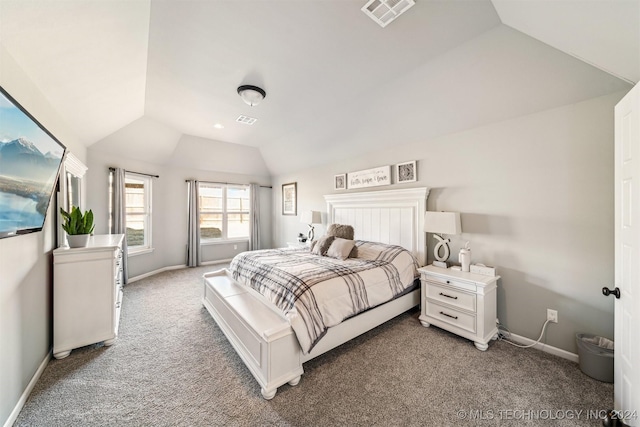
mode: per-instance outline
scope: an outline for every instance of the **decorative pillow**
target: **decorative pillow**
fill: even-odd
[[[326,235],[318,239],[313,247],[314,248],[310,251],[314,254],[318,255],[325,256],[335,237]]]
[[[350,225],[334,224],[330,224],[327,230],[327,235],[349,240],[354,240],[354,228]]]
[[[326,253],[326,256],[335,258],[343,260],[347,259],[355,245],[355,241],[336,237],[331,244],[329,248]]]
[[[358,247],[354,245],[353,248],[349,254],[348,258],[358,258]]]

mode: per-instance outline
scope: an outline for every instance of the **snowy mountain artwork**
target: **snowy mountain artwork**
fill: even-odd
[[[33,118],[24,110],[4,90],[0,90],[0,238],[32,231],[38,231],[42,228],[64,153],[64,147]]]

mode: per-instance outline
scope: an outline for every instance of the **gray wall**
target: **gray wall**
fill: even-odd
[[[56,211],[55,194],[42,232],[8,238],[0,240],[0,343],[2,350],[0,354],[0,425],[5,423],[42,362],[48,357],[52,344],[52,249],[56,247]],[[81,160],[85,161],[86,149],[70,131],[52,107],[4,48],[0,44],[0,85],[17,100],[70,150]]]
[[[417,143],[403,145],[401,140],[393,149],[337,161],[332,164],[274,178],[274,245],[283,246],[300,232],[306,232],[307,226],[299,222],[299,217],[281,216],[281,184],[289,182],[298,182],[298,212],[309,209],[326,211],[323,195],[333,193],[333,175],[412,160],[418,160],[418,182],[377,188],[384,189],[424,186],[431,188],[427,210],[461,211],[463,235],[452,237],[451,261],[457,261],[457,252],[468,240],[472,249],[472,262],[496,266],[501,277],[498,293],[498,318],[515,334],[536,339],[546,318],[546,308],[558,309],[559,323],[547,327],[546,343],[573,353],[577,352],[574,336],[578,332],[589,332],[613,338],[613,300],[600,295],[601,286],[613,284],[614,212],[613,200],[614,150],[613,107],[624,93],[610,95]],[[322,235],[327,224],[316,227],[316,235]],[[429,241],[429,263],[433,257],[433,242]]]
[[[127,170],[158,175],[152,182],[152,240],[153,252],[129,257],[129,277],[131,278],[166,267],[184,265],[186,258],[187,230],[187,188],[186,179],[194,179],[218,182],[247,183],[254,182],[264,185],[270,185],[270,177],[215,172],[182,168],[164,165],[158,165],[128,158],[90,148],[88,152],[87,193],[87,207],[93,210],[96,223],[95,233],[108,233],[108,167],[122,167]],[[248,249],[245,243],[228,243],[203,246],[202,262],[230,259],[236,254]],[[271,189],[263,188],[261,192],[261,237],[264,247],[271,247]]]

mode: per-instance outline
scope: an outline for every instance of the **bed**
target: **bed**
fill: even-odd
[[[413,288],[407,281],[407,273],[388,273],[408,269],[405,262],[400,266],[389,266],[387,261],[404,258],[407,250],[416,266],[424,265],[426,258],[425,250],[424,215],[429,190],[424,188],[326,195],[328,222],[353,225],[361,254],[358,258],[338,262],[328,258],[310,254],[306,249],[287,249],[248,252],[233,260],[231,269],[224,269],[205,274],[202,302],[260,385],[262,396],[266,399],[274,398],[278,387],[284,384],[297,385],[303,373],[303,363],[381,324],[419,304],[419,288]],[[376,290],[365,290],[370,299],[364,303],[356,301],[352,312],[332,313],[332,305],[322,305],[323,309],[318,309],[318,300],[307,301],[306,307],[295,306],[291,298],[278,293],[278,280],[299,280],[300,286],[293,286],[294,292],[306,287],[312,276],[303,272],[326,265],[336,271],[338,278],[331,278],[342,282],[352,301],[355,288],[373,283]],[[387,277],[386,283],[372,272],[379,266]],[[276,266],[284,267],[271,276],[264,274]],[[357,275],[359,280],[345,279],[347,271]],[[337,305],[345,305],[345,298],[337,298]]]

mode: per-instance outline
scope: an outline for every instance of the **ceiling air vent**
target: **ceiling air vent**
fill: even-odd
[[[386,27],[391,22],[415,4],[415,0],[370,0],[363,6],[361,10],[382,27]]]
[[[249,125],[253,125],[257,120],[256,118],[248,117],[250,116],[241,115],[236,119],[236,123],[237,122]]]

